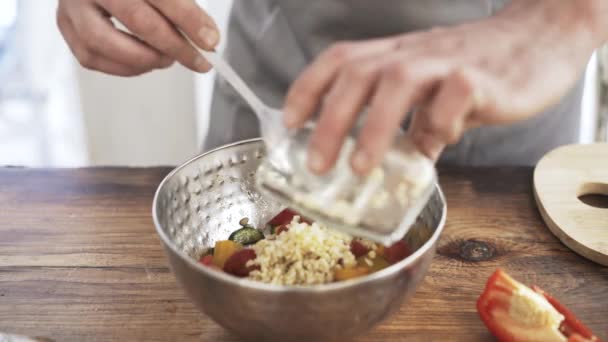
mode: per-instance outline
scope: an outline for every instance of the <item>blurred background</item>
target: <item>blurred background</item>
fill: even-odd
[[[55,20],[56,0],[0,0],[0,165],[12,165],[40,167],[67,167],[97,165],[149,166],[178,164],[199,153],[203,139],[206,133],[214,74],[197,75],[179,66],[134,78],[121,78],[108,76],[82,69],[73,58],[56,27]],[[605,141],[608,133],[608,51],[599,50],[590,61],[587,72],[580,142]],[[203,1],[197,1],[212,14],[224,32],[232,1]]]

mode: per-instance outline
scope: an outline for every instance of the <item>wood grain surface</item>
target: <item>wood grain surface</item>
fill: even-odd
[[[59,170],[41,170],[6,168],[0,170],[0,332],[38,336],[55,341],[236,341],[234,337],[196,310],[178,286],[168,268],[151,220],[151,203],[156,187],[169,168],[142,169],[110,168]],[[540,285],[568,306],[603,339],[608,339],[608,268],[589,261],[572,252],[548,231],[540,217],[533,198],[531,168],[451,168],[440,170],[440,179],[448,201],[448,220],[435,260],[414,298],[402,307],[400,312],[359,340],[370,341],[493,341],[491,336],[478,318],[474,305],[488,276],[499,266],[523,283]]]
[[[594,144],[581,144],[562,146],[546,154],[539,162],[534,172],[534,190],[540,213],[548,227],[560,240],[570,248],[584,257],[608,267],[608,212],[605,208],[592,206],[578,199],[584,195],[608,195],[608,143],[596,143]]]

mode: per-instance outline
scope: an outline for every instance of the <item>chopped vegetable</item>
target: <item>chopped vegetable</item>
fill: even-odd
[[[380,244],[375,245],[377,246],[376,251],[376,255],[377,255],[381,257],[385,257],[385,249],[384,245]]]
[[[259,269],[259,266],[247,266],[247,262],[256,258],[256,252],[252,249],[247,248],[238,251],[231,255],[227,260],[224,265],[223,270],[227,273],[240,277],[244,277],[248,276],[250,272],[256,269]]]
[[[211,255],[203,255],[199,262],[204,265],[207,266],[209,266],[213,264],[213,256]]]
[[[391,264],[399,262],[407,257],[411,254],[408,245],[403,241],[399,241],[388,247],[385,248],[383,253],[386,260]]]
[[[285,209],[268,222],[272,226],[277,226],[285,224],[289,224],[292,220],[294,216],[298,215],[297,213],[289,209]]]
[[[229,257],[237,251],[243,247],[241,245],[233,241],[227,240],[222,240],[216,242],[214,250],[213,261],[214,264],[222,269],[226,261]]]
[[[264,238],[264,236],[262,232],[254,228],[248,227],[244,227],[235,231],[229,236],[229,240],[236,242],[242,245],[250,245],[255,243]]]
[[[369,274],[371,271],[370,267],[366,266],[356,265],[358,266],[336,269],[334,272],[334,278],[339,281],[344,280],[352,279],[357,278]]]
[[[289,230],[288,226],[285,224],[278,226],[274,229],[275,234],[278,235]]]
[[[357,258],[358,258],[365,255],[369,252],[369,248],[359,241],[355,239],[353,239],[350,244],[350,250],[353,255]]]
[[[549,342],[556,341],[598,341],[600,340],[566,308],[552,297],[536,286],[534,291],[528,287],[515,280],[502,270],[498,268],[488,280],[484,291],[477,301],[477,310],[482,320],[489,330],[501,341],[545,341]]]
[[[300,216],[300,222],[309,223],[307,224],[312,224],[311,220],[306,219],[296,212],[290,209],[284,209],[272,219],[267,223],[274,227],[281,225],[286,225],[290,223],[293,219],[294,216]]]
[[[207,267],[216,269],[238,277],[249,277],[253,279],[269,282],[269,267],[284,265],[293,272],[292,265],[300,263],[298,278],[293,282],[306,283],[314,282],[323,283],[327,282],[333,277],[337,281],[357,278],[385,268],[407,257],[410,253],[406,243],[401,241],[387,248],[361,238],[353,239],[344,234],[337,234],[326,227],[313,223],[300,217],[296,221],[295,216],[301,216],[291,209],[285,209],[269,222],[263,231],[254,228],[246,217],[238,221],[241,228],[231,233],[228,240],[217,241],[213,248],[208,248],[200,257],[199,262]],[[316,249],[322,249],[328,252],[320,255],[308,252],[314,245]],[[313,262],[309,265],[303,265],[311,254]],[[278,252],[284,253],[279,259],[270,257]],[[318,263],[319,258],[326,258],[325,263]],[[269,232],[272,234],[266,240],[264,234]],[[277,272],[271,274],[274,282]],[[286,260],[288,254],[294,260]]]
[[[378,256],[374,258],[362,257],[358,259],[358,265],[363,266],[369,267],[371,272],[370,273],[376,272],[390,266],[390,265],[386,259],[382,257]]]

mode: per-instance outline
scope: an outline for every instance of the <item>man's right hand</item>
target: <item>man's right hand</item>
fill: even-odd
[[[83,67],[110,74],[121,76],[134,76],[156,69],[165,68],[177,61],[186,67],[199,72],[206,72],[211,68],[210,64],[182,37],[176,28],[182,30],[198,47],[212,51],[219,41],[218,29],[213,19],[198,6],[194,0],[59,0],[57,15],[57,22],[60,30],[73,53]],[[110,18],[113,17],[124,25],[130,32],[125,32],[115,27]]]

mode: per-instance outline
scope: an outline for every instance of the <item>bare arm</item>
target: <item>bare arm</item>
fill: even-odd
[[[338,43],[319,56],[292,85],[286,101],[284,122],[291,127],[301,126],[319,107],[320,118],[309,148],[309,165],[313,171],[323,173],[332,166],[343,140],[363,107],[369,106],[368,116],[351,161],[356,172],[365,173],[378,163],[393,141],[399,126],[410,109],[417,108],[409,133],[421,150],[433,158],[437,158],[446,144],[456,143],[467,129],[483,125],[506,124],[529,118],[558,101],[575,83],[580,76],[593,50],[608,39],[608,0],[514,0],[504,10],[489,18],[456,26],[439,28],[368,41]]]

